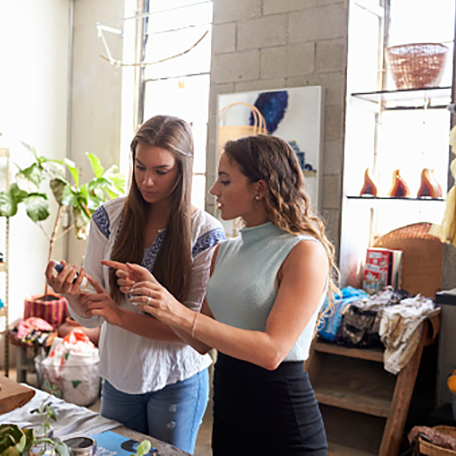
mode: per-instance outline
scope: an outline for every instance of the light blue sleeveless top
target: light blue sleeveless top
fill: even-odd
[[[240,229],[240,237],[228,240],[220,245],[213,274],[209,281],[206,295],[208,304],[215,319],[221,322],[241,329],[261,331],[265,330],[267,320],[277,295],[277,291],[275,285],[278,272],[285,259],[296,244],[303,240],[307,240],[317,242],[321,245],[320,241],[308,235],[301,235],[295,236],[285,232],[270,222],[259,226]],[[318,314],[326,296],[326,288],[322,294],[319,304],[306,327],[289,353],[285,356],[285,361],[303,361],[308,358],[310,345],[313,337]]]

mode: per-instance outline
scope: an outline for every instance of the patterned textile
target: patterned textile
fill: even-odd
[[[199,237],[196,242],[192,249],[192,256],[195,257],[199,253],[211,248],[217,245],[226,240],[225,231],[221,228],[215,228]]]
[[[94,213],[92,217],[92,219],[99,229],[102,234],[107,238],[109,238],[110,232],[110,222],[108,214],[104,206],[100,206]]]
[[[56,332],[50,324],[44,320],[38,317],[31,317],[25,320],[21,320],[10,331],[11,340],[13,344],[23,344],[32,346],[33,345],[50,346],[56,335]]]
[[[41,318],[50,324],[55,329],[66,320],[68,313],[68,304],[66,298],[49,292],[46,298],[42,295],[34,295],[26,297],[24,301],[24,312],[23,319],[25,320],[31,317],[37,317]]]
[[[365,348],[370,347],[383,346],[379,335],[380,325],[383,309],[390,306],[397,305],[401,300],[410,296],[409,292],[402,290],[395,290],[391,287],[386,287],[383,291],[368,298],[355,301],[350,304],[345,310],[339,330],[335,337],[335,343],[349,347]]]

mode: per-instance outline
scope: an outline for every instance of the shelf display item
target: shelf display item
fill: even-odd
[[[376,247],[372,247],[367,249],[366,259],[364,267],[363,280],[363,289],[369,294],[375,294],[381,292],[386,286],[390,285],[396,289],[401,288],[402,266],[402,251],[398,250],[388,249]]]
[[[408,185],[406,183],[400,175],[399,168],[393,172],[393,180],[392,185],[388,193],[388,196],[398,198],[404,198],[408,197],[410,193]]]
[[[439,43],[413,43],[387,47],[387,57],[390,71],[397,89],[412,89],[438,87],[440,83],[447,58],[448,52],[448,47]]]
[[[435,177],[432,169],[428,168],[424,168],[421,173],[421,184],[417,194],[417,198],[422,198],[427,197],[436,199],[442,197],[442,189]]]
[[[364,183],[360,193],[360,196],[370,195],[371,196],[377,196],[378,191],[376,186],[370,176],[369,168],[368,167],[365,171],[364,176]]]

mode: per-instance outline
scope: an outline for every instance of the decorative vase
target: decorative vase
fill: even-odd
[[[393,180],[392,185],[388,193],[388,196],[398,198],[404,198],[408,197],[410,193],[408,185],[406,183],[400,175],[399,168],[393,172]]]
[[[364,183],[360,193],[361,197],[362,196],[366,195],[377,196],[377,188],[369,174],[369,169],[368,167],[365,171],[364,176]]]
[[[441,187],[435,178],[434,174],[432,169],[428,168],[424,168],[421,173],[421,184],[417,196],[419,198],[427,197],[434,198],[442,198],[442,189]]]

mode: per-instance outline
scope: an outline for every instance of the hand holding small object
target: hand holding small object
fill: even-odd
[[[54,291],[59,294],[77,296],[81,291],[81,287],[85,288],[88,284],[87,280],[84,273],[84,269],[83,266],[78,273],[78,267],[69,265],[63,260],[59,263],[52,259],[47,265],[45,273],[47,283],[51,286]]]
[[[63,270],[65,266],[61,263],[54,260],[54,268],[57,273],[61,273]],[[83,277],[81,285],[81,290],[85,289],[88,285],[89,283],[86,277]],[[79,272],[76,272],[75,277],[72,283],[74,284],[76,281],[79,275]]]

